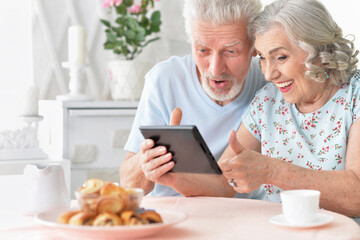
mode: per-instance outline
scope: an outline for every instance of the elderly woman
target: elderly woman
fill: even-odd
[[[243,122],[238,131],[230,134],[229,145],[219,162],[225,176],[237,192],[248,192],[262,185],[269,201],[280,202],[279,191],[291,189],[316,189],[321,191],[320,205],[324,208],[350,216],[360,216],[360,121],[356,119],[360,118],[360,72],[356,70],[357,60],[352,41],[343,38],[341,28],[336,24],[323,4],[315,0],[279,0],[267,6],[256,19],[252,31],[255,42],[255,50],[260,57],[260,64],[265,77],[269,83],[257,93],[247,112],[243,117]]]

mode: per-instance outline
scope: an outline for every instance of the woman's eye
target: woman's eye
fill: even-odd
[[[288,57],[284,55],[279,57],[276,59],[281,61],[286,59]]]

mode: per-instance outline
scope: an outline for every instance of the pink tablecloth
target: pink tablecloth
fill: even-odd
[[[213,239],[221,240],[228,239],[266,239],[307,240],[311,239],[322,240],[353,240],[360,239],[360,227],[351,219],[345,216],[328,211],[320,210],[322,213],[331,214],[334,218],[332,222],[324,226],[314,228],[296,229],[276,226],[269,222],[270,218],[275,215],[281,214],[281,204],[255,200],[197,197],[193,198],[175,197],[145,197],[142,203],[142,207],[158,210],[164,212],[182,212],[187,214],[186,220],[166,229],[154,236],[146,239],[202,239],[206,240]],[[85,239],[78,236],[64,235],[62,231],[58,229],[44,226],[35,223],[27,226],[4,231],[0,232],[0,239],[18,239],[25,240],[32,239],[51,240],[74,239]],[[110,239],[106,237],[100,237],[98,235],[96,239]],[[120,239],[120,235],[115,237]]]
[[[206,198],[202,197],[192,198],[162,197],[150,198],[144,200],[143,206],[147,208],[162,209],[185,212],[188,216],[187,220],[161,233],[156,239],[250,239],[305,240],[314,239],[319,240],[344,239],[360,239],[360,229],[359,225],[349,218],[339,214],[324,210],[320,210],[320,212],[330,214],[334,216],[334,220],[329,224],[321,227],[302,229],[296,229],[276,226],[269,222],[270,218],[275,215],[281,214],[281,204],[257,200],[234,199],[224,198]]]

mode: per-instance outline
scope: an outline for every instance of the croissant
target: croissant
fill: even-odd
[[[97,203],[96,210],[97,213],[102,213],[106,212],[115,213],[115,214],[120,212],[126,209],[126,203],[123,199],[116,197],[110,196],[106,197],[101,197]]]
[[[147,224],[147,222],[140,217],[136,212],[127,210],[121,213],[121,217],[124,223],[124,225],[140,225]]]
[[[161,217],[157,212],[153,211],[145,211],[140,214],[140,216],[141,218],[149,223],[162,223],[163,221]]]
[[[93,223],[94,226],[110,226],[123,225],[123,221],[118,215],[111,213],[102,213],[98,215],[97,216],[94,220]]]
[[[114,183],[106,182],[102,188],[101,187],[100,194],[102,196],[115,196],[120,198],[123,199],[124,202],[126,206],[124,209],[128,208],[130,205],[130,199],[129,195],[127,191],[121,187],[116,185]]]
[[[74,215],[70,218],[69,223],[71,225],[92,225],[94,219],[96,215],[97,214],[91,213],[80,212]]]
[[[83,186],[79,187],[78,191],[84,194],[95,194],[99,193],[101,188],[103,187],[104,183],[104,181],[100,179],[96,178],[91,178],[86,181]]]
[[[68,211],[61,214],[57,219],[57,223],[59,223],[68,224],[71,217],[72,217],[76,214],[81,212],[78,210],[76,211]]]

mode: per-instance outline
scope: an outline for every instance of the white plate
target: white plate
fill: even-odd
[[[185,220],[187,217],[185,213],[178,212],[162,211],[157,211],[162,217],[163,223],[150,224],[146,225],[128,226],[113,226],[109,227],[93,226],[77,226],[57,223],[56,221],[57,217],[65,210],[57,210],[45,212],[41,213],[36,216],[36,220],[40,222],[43,226],[44,225],[55,228],[62,231],[66,235],[79,237],[79,239],[121,239],[125,238],[130,239],[148,237],[159,233],[165,229]]]
[[[318,213],[315,221],[310,223],[297,225],[294,225],[287,222],[282,214],[271,217],[269,221],[274,224],[276,225],[288,227],[297,228],[308,228],[321,226],[330,223],[333,219],[333,217],[334,216],[323,213]]]

